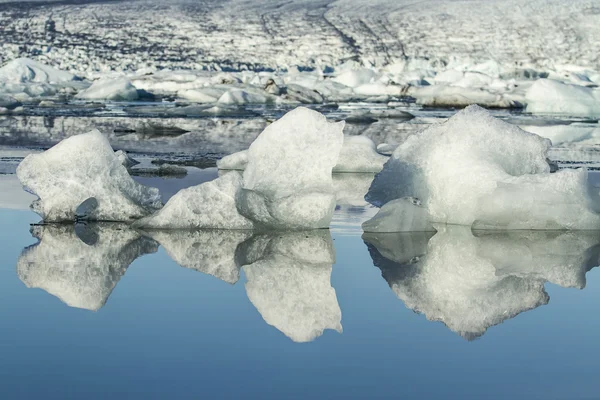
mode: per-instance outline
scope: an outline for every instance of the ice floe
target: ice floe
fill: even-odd
[[[17,169],[17,176],[25,189],[39,197],[31,206],[46,221],[74,221],[79,206],[88,199],[93,199],[96,206],[88,211],[87,219],[111,221],[130,221],[144,216],[161,207],[160,197],[157,189],[146,187],[135,182],[130,176],[122,162],[112,149],[107,139],[97,130],[88,133],[74,136],[64,140],[50,149],[40,154],[31,154],[24,159]]]
[[[96,81],[88,88],[80,92],[75,96],[77,99],[88,100],[99,100],[122,101],[134,101],[139,99],[139,93],[135,86],[126,78],[112,79],[109,78]]]
[[[595,88],[569,84],[548,79],[540,79],[533,83],[526,93],[526,98],[527,104],[526,111],[533,113],[553,113],[569,115],[594,116],[600,116],[600,89]]]
[[[428,222],[456,224],[488,229],[598,229],[600,225],[598,210],[598,193],[588,186],[586,169],[562,170],[552,174],[547,159],[550,141],[492,117],[490,113],[477,106],[471,106],[451,117],[446,123],[431,126],[421,133],[410,137],[397,148],[381,173],[376,176],[367,197],[371,203],[380,206],[392,200],[407,197],[417,198],[428,211]],[[401,207],[397,209],[407,216],[409,208]],[[420,214],[422,210],[415,207],[414,211]]]

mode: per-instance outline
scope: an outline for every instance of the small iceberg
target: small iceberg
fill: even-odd
[[[581,116],[600,116],[600,89],[589,87],[569,84],[548,79],[539,79],[533,83],[527,91],[525,96],[527,103],[526,111],[532,113],[552,113]]]

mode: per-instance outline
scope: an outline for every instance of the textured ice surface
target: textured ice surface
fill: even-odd
[[[503,229],[596,229],[600,227],[600,216],[596,213],[598,196],[587,186],[587,172],[583,170],[563,170],[552,174],[546,157],[551,142],[536,135],[525,132],[515,126],[493,118],[488,112],[476,106],[470,106],[449,119],[446,123],[431,126],[421,133],[410,137],[398,147],[382,172],[377,175],[367,195],[367,200],[376,205],[382,205],[394,199],[410,196],[420,199],[428,211],[430,222],[466,225],[478,228]]]
[[[418,199],[410,197],[404,197],[399,199],[393,200],[383,205],[377,214],[372,218],[362,224],[362,229],[366,232],[416,232],[435,231],[428,219],[429,218],[427,210]]]
[[[377,152],[376,147],[373,141],[367,137],[363,136],[344,136],[344,140],[338,161],[333,170],[335,172],[378,172],[382,170],[385,163],[389,158],[382,155]]]
[[[139,95],[137,90],[128,79],[124,78],[113,79],[107,78],[96,81],[88,88],[80,92],[76,96],[76,98],[84,100],[99,100],[122,101],[134,101],[139,99]]]
[[[248,151],[248,163],[243,176],[243,187],[236,198],[239,212],[260,226],[281,229],[301,229],[324,228],[329,226],[335,205],[335,195],[333,194],[331,172],[337,161],[342,144],[344,123],[331,123],[320,113],[303,107],[299,107],[267,127],[252,144]]]
[[[244,244],[244,272],[247,278],[246,289],[248,297],[267,323],[275,327],[295,342],[308,342],[322,335],[326,328],[342,332],[341,313],[335,292],[330,283],[332,265],[335,261],[335,252],[329,231],[308,231],[256,235]]]
[[[240,214],[236,207],[236,198],[241,188],[242,182],[242,175],[236,171],[232,171],[214,180],[182,190],[176,194],[158,211],[154,214],[135,222],[135,227],[157,229],[177,229],[200,228],[223,229],[252,229],[254,225],[251,221]]]
[[[544,283],[548,281],[562,286],[582,288],[585,284],[585,273],[598,264],[600,238],[597,233],[579,232],[536,232],[528,231],[473,234],[468,227],[435,226],[440,230],[428,241],[428,234],[364,234],[363,238],[367,244],[375,265],[382,269],[382,274],[392,289],[407,307],[423,314],[430,320],[443,322],[448,328],[469,340],[479,337],[489,328],[526,311],[547,303],[549,298],[544,289]]]
[[[38,196],[40,200],[33,203],[32,208],[46,221],[73,221],[79,205],[90,198],[95,198],[98,206],[88,218],[97,220],[126,221],[139,218],[159,208],[161,204],[158,190],[140,185],[132,179],[104,136],[98,130],[71,137],[42,153],[28,155],[17,168],[17,176],[26,190]]]
[[[344,136],[344,141],[339,156],[338,161],[333,169],[333,172],[368,172],[368,173],[381,171],[388,157],[382,155],[377,152],[374,142],[366,136]],[[248,151],[244,150],[224,157],[216,163],[218,168],[224,170],[244,170],[248,162]]]
[[[53,84],[67,82],[77,79],[73,74],[45,65],[37,61],[25,58],[20,58],[12,61],[0,68],[0,81],[15,83],[46,83]]]
[[[230,284],[235,284],[239,279],[241,264],[236,253],[238,246],[253,235],[250,231],[220,230],[177,230],[171,231],[161,230],[159,231],[151,231],[149,235],[163,246],[167,253],[175,262],[183,267],[211,275]]]
[[[531,85],[526,94],[527,107],[525,111],[533,113],[554,113],[571,115],[592,116],[600,116],[600,89],[596,88],[568,84],[548,79],[540,79]]]
[[[32,235],[40,241],[25,249],[19,258],[17,265],[17,275],[28,288],[40,288],[57,297],[69,306],[96,311],[104,305],[116,285],[130,264],[137,258],[145,254],[156,252],[158,246],[153,240],[142,237],[136,232],[121,224],[95,224],[89,225],[56,225],[36,226],[32,228]]]

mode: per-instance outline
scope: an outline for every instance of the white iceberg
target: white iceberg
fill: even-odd
[[[345,172],[368,173],[375,173],[381,171],[388,157],[382,155],[377,152],[374,142],[366,136],[345,136],[338,160],[332,171],[338,173]],[[217,167],[222,170],[245,170],[248,162],[248,150],[244,150],[226,156],[217,161]]]
[[[600,216],[596,212],[598,208],[598,195],[587,185],[587,170],[562,170],[552,174],[547,159],[550,141],[522,130],[515,126],[493,118],[490,113],[477,106],[470,106],[442,124],[431,126],[419,134],[411,136],[397,148],[381,173],[376,176],[366,198],[370,203],[380,206],[392,200],[404,197],[416,197],[427,209],[430,222],[463,225],[489,229],[600,229]]]
[[[79,79],[75,76],[67,72],[59,70],[30,59],[24,58],[20,58],[12,61],[0,68],[0,81],[15,83],[40,83],[55,84],[73,81]]]
[[[332,189],[332,169],[337,163],[343,140],[343,122],[335,123],[328,122],[322,114],[300,106],[267,127],[252,144],[248,151],[248,164],[243,175],[243,188],[238,194],[236,203],[240,213],[255,222],[258,226],[279,229],[307,229],[328,227],[335,207],[335,196]]]
[[[238,172],[233,171],[212,181],[181,190],[176,194],[158,211],[154,214],[136,221],[134,225],[139,228],[160,229],[183,229],[187,228],[202,229],[252,229],[254,226],[253,222],[241,215],[236,208],[236,198],[242,186],[242,177]]]
[[[25,249],[17,261],[17,273],[22,282],[29,288],[40,288],[57,297],[69,306],[96,311],[104,305],[116,285],[130,264],[141,255],[157,252],[158,245],[152,240],[141,236],[136,232],[121,224],[61,225],[34,226],[31,232],[40,242]]]
[[[77,99],[88,100],[98,100],[121,101],[135,101],[139,99],[139,93],[135,86],[126,78],[112,79],[109,78],[96,81],[88,88],[80,92],[75,96]]]
[[[549,297],[543,287],[547,281],[566,287],[585,287],[585,273],[598,264],[600,238],[597,233],[583,232],[555,232],[529,231],[485,233],[474,233],[467,227],[435,226],[440,230],[430,240],[425,233],[363,234],[375,265],[382,269],[382,274],[392,289],[408,308],[424,314],[429,320],[442,322],[451,330],[470,340],[480,337],[489,328],[515,316],[520,313],[548,303]]]
[[[161,207],[160,197],[158,189],[147,187],[137,183],[133,180],[105,137],[98,130],[78,135],[66,139],[43,153],[28,155],[17,168],[17,176],[25,189],[40,198],[31,207],[46,221],[73,221],[76,217],[78,207],[85,202],[94,206],[88,209],[86,217],[93,220],[124,221],[140,218]]]
[[[412,197],[404,197],[399,199],[393,200],[383,205],[375,216],[362,224],[362,229],[366,232],[421,232],[436,231],[429,221],[429,216],[426,208],[422,206],[420,200]]]
[[[525,96],[527,104],[526,111],[532,113],[553,113],[586,116],[600,116],[600,89],[576,85],[567,84],[549,79],[539,79],[528,89]]]
[[[332,265],[335,261],[335,252],[329,231],[309,231],[307,232],[292,232],[257,235],[245,244],[245,261],[244,270],[247,280],[245,287],[249,299],[268,324],[274,326],[295,342],[309,342],[322,335],[328,328],[342,333],[341,314],[335,291],[330,282]]]
[[[365,136],[344,136],[344,140],[337,164],[333,169],[334,172],[371,172],[375,173],[381,171],[388,157],[382,155],[377,152],[374,142],[369,138]]]

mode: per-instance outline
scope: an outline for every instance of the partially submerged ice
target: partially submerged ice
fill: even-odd
[[[331,172],[338,160],[343,140],[343,122],[333,123],[326,120],[325,116],[317,112],[300,106],[267,127],[252,144],[248,151],[248,164],[244,172],[243,185],[237,199],[237,207],[240,213],[253,221],[260,226],[279,229],[297,229],[328,228],[335,206],[335,194],[333,193]]]
[[[53,224],[33,227],[31,233],[39,242],[25,249],[17,261],[17,273],[22,282],[29,288],[39,288],[57,297],[68,306],[95,311],[99,310],[105,303],[118,282],[130,264],[141,255],[157,252],[158,244],[152,240],[144,237],[124,224],[98,224],[82,225]]]
[[[409,308],[426,316],[428,320],[443,322],[448,328],[466,339],[471,340],[483,335],[489,327],[499,324],[521,313],[548,303],[549,297],[544,288],[546,282],[570,288],[584,289],[586,282],[586,272],[598,265],[600,252],[600,238],[597,232],[521,231],[472,232],[469,227],[451,226],[435,226],[439,230],[432,238],[430,233],[398,233],[394,234],[366,233],[363,236],[375,265],[381,269],[383,277],[395,293]]]
[[[531,85],[526,94],[527,107],[525,111],[533,113],[550,113],[585,116],[600,116],[600,90],[596,87],[588,87],[568,84],[561,82],[548,79],[540,79]]]
[[[72,221],[79,217],[91,220],[118,221],[127,221],[140,218],[156,210],[162,206],[158,189],[143,186],[132,179],[122,161],[115,153],[106,139],[98,130],[68,138],[41,154],[32,154],[26,157],[17,168],[17,176],[26,190],[40,198],[32,204],[32,209],[48,222]]]
[[[301,107],[290,112],[266,128],[252,144],[247,153],[248,162],[243,176],[234,171],[215,180],[184,190],[176,195],[156,214],[137,222],[137,226],[148,228],[208,228],[231,229],[301,229],[328,228],[335,206],[335,196],[332,183],[332,169],[337,162],[343,139],[343,123],[331,123],[320,113]]]
[[[120,78],[116,79],[102,79],[95,82],[88,88],[80,92],[75,96],[77,99],[88,100],[98,100],[121,101],[135,101],[139,99],[139,92],[127,78]]]
[[[599,195],[587,185],[587,170],[562,170],[552,174],[546,156],[551,145],[550,141],[492,117],[490,113],[477,106],[470,106],[449,119],[446,123],[432,126],[419,134],[411,136],[397,148],[381,173],[376,176],[366,197],[373,204],[381,206],[393,200],[405,197],[418,198],[427,211],[429,222],[465,225],[485,229],[600,229]],[[401,209],[405,216],[410,214],[410,204]],[[421,230],[417,225],[413,228],[404,226],[400,230]],[[413,211],[418,214],[422,212],[415,204]]]

